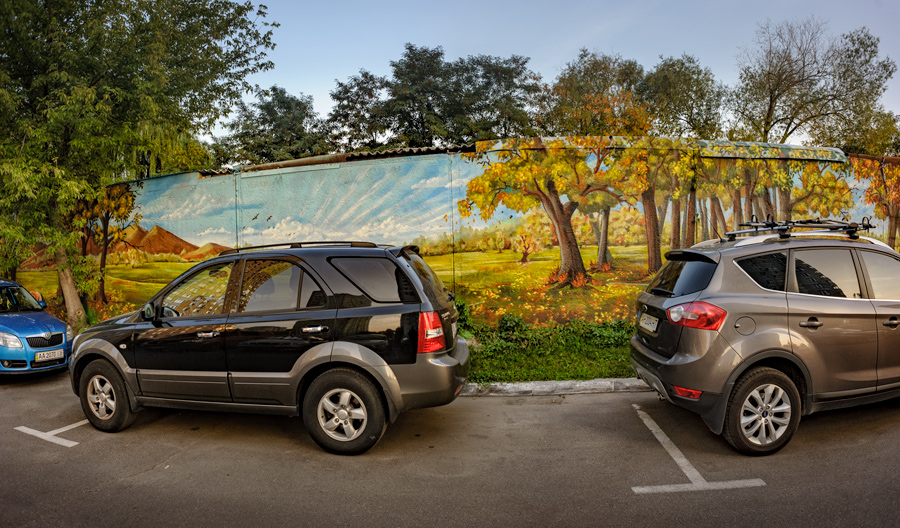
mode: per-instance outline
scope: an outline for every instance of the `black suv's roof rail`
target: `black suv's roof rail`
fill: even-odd
[[[388,245],[378,245],[372,242],[358,241],[307,241],[305,242],[291,242],[252,246],[238,248],[225,250],[219,255],[224,255],[235,254],[240,252],[282,247],[291,248],[302,248],[314,246],[340,246],[368,248],[387,247],[391,247]]]
[[[831,235],[842,233],[851,239],[859,238],[858,231],[872,229],[877,226],[871,224],[868,217],[864,217],[860,223],[830,219],[813,219],[791,220],[777,222],[773,220],[757,221],[754,216],[750,222],[738,224],[746,229],[728,232],[726,236],[728,241],[736,240],[737,235],[750,234],[757,235],[767,233],[775,233],[781,238],[788,238],[792,235],[791,230],[795,228],[813,229],[818,231],[808,231],[803,234],[819,233]]]

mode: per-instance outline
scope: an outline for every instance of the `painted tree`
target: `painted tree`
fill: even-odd
[[[569,193],[576,193],[579,182],[578,177],[589,173],[580,154],[561,141],[546,147],[540,138],[530,140],[516,139],[504,141],[498,146],[488,143],[479,143],[476,152],[469,157],[484,167],[484,173],[468,182],[466,198],[457,202],[462,218],[471,217],[477,210],[482,220],[489,221],[500,206],[517,212],[524,213],[539,207],[543,209],[551,221],[559,242],[560,266],[555,279],[559,287],[571,285],[573,280],[584,280],[586,274],[571,221],[579,202],[565,199]]]
[[[887,234],[887,244],[893,248],[897,248],[897,237],[900,230],[900,164],[894,163],[885,163],[883,159],[879,159],[875,157],[853,157],[851,160],[856,181],[868,183],[864,196],[865,203],[875,206],[875,213],[877,218],[888,221]]]

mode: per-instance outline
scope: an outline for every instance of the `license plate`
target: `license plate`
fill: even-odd
[[[59,350],[44,351],[35,353],[35,361],[38,362],[52,360],[56,359],[60,359],[64,357],[64,350],[58,349]]]
[[[639,326],[647,330],[652,333],[655,333],[657,329],[659,321],[657,317],[645,313],[641,315]]]

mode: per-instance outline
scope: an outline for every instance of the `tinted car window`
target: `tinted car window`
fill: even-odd
[[[866,251],[859,251],[864,263],[873,289],[872,296],[876,299],[885,299],[900,300],[900,261],[887,255]]]
[[[414,289],[408,278],[391,260],[384,258],[343,258],[331,258],[331,263],[356,286],[368,296],[376,302],[419,302]]]
[[[799,293],[832,297],[861,298],[861,292],[855,267],[849,250],[833,249],[824,249],[820,250],[804,250],[795,252],[795,271]]]
[[[783,253],[772,253],[770,254],[760,255],[740,260],[736,263],[761,287],[770,290],[785,291],[785,282],[787,263],[787,256]]]
[[[653,293],[661,293],[670,292],[674,296],[679,296],[697,292],[703,290],[709,283],[717,265],[716,263],[703,260],[683,260],[677,259],[680,255],[668,261],[651,281],[646,291]]]
[[[0,287],[0,313],[16,312],[23,311],[40,311],[42,308],[27,290],[20,286]]]
[[[227,262],[205,268],[190,276],[165,295],[162,304],[162,317],[193,316],[220,314],[224,311],[226,290],[233,266],[233,262]]]
[[[247,260],[245,266],[241,287],[241,295],[237,312],[278,311],[296,310],[303,273],[302,269],[288,262],[279,260]]]
[[[447,289],[439,277],[430,266],[428,266],[418,254],[408,251],[403,251],[402,256],[409,262],[423,286],[425,294],[432,303],[439,304],[443,303],[439,300],[446,298]]]

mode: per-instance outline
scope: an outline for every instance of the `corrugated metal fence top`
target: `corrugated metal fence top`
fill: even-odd
[[[238,172],[252,172],[293,167],[339,163],[367,159],[380,159],[400,157],[408,157],[425,155],[470,152],[474,151],[474,145],[467,145],[463,146],[439,147],[407,148],[402,148],[371,152],[359,152],[323,155],[256,165],[248,167],[242,167]]]

